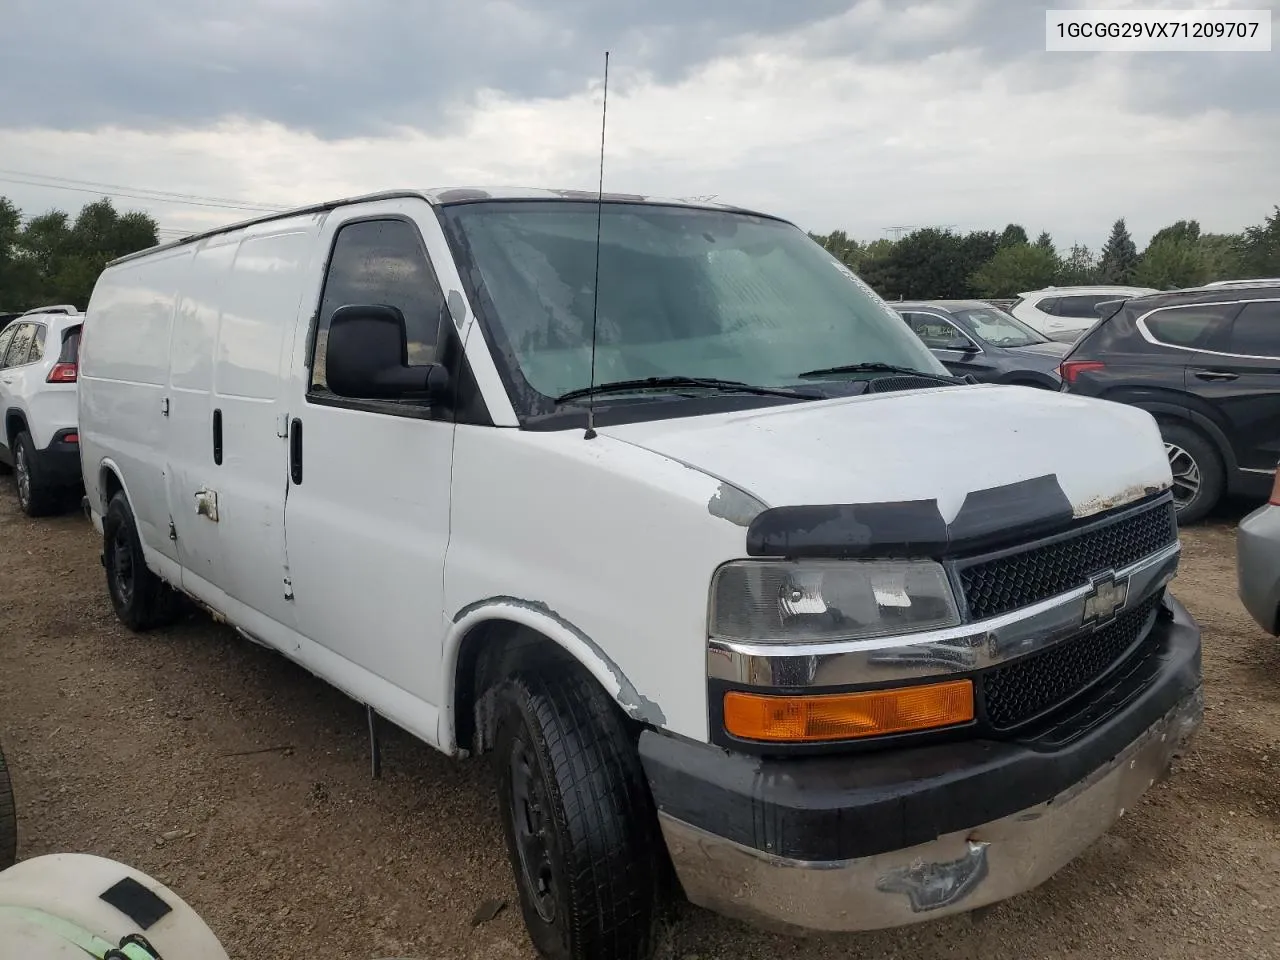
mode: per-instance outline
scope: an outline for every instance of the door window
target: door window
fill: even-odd
[[[1047,297],[1038,301],[1033,305],[1035,309],[1043,313],[1051,315],[1057,315],[1060,302],[1062,298],[1058,297]]]
[[[320,306],[312,367],[311,390],[327,391],[325,375],[328,328],[334,311],[343,306],[376,304],[397,307],[405,317],[408,335],[408,362],[412,367],[436,362],[438,337],[442,319],[447,316],[446,303],[416,228],[404,219],[385,219],[354,222],[343,226],[336,235]]]
[[[1245,356],[1280,359],[1280,301],[1247,302],[1234,322],[1228,352]]]
[[[3,363],[3,367],[13,367],[27,362],[27,357],[32,343],[35,325],[29,322],[17,326],[16,332],[10,344]]]
[[[1143,322],[1153,338],[1164,345],[1195,349],[1204,349],[1211,339],[1225,328],[1229,316],[1236,306],[1231,304],[1212,304],[1162,309],[1145,318]]]
[[[961,338],[961,334],[948,322],[936,316],[918,313],[909,313],[904,315],[909,325],[926,346],[932,349],[947,349],[953,341]]]
[[[19,324],[11,324],[2,331],[0,331],[0,369],[6,366],[5,360],[8,348],[17,332]]]

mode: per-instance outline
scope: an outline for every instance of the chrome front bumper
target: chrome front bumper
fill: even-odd
[[[1203,713],[1203,688],[1196,688],[1110,762],[1048,801],[990,822],[905,849],[851,860],[811,862],[776,857],[700,830],[664,813],[659,815],[663,834],[684,891],[693,903],[750,923],[791,932],[869,930],[910,924],[987,906],[1036,887],[1092,845],[1169,770],[1172,760],[1200,725]]]

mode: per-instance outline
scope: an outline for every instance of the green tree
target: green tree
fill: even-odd
[[[974,273],[971,283],[981,297],[1007,297],[1048,286],[1054,281],[1060,265],[1055,254],[1038,246],[1022,244],[1002,248],[984,265]]]
[[[0,305],[7,309],[25,309],[51,303],[71,303],[83,309],[104,266],[114,258],[157,244],[157,224],[149,215],[135,212],[119,215],[108,198],[85,205],[73,223],[64,211],[51,211],[34,217],[12,238],[10,263],[6,269],[0,252]],[[0,198],[0,248],[4,247],[5,211],[13,205]]]
[[[1153,235],[1147,247],[1161,241],[1172,240],[1194,244],[1199,241],[1201,234],[1201,229],[1197,220],[1180,220],[1159,230]]]
[[[1088,285],[1098,282],[1098,262],[1088,247],[1082,244],[1074,244],[1066,257],[1061,262],[1056,281],[1057,285]]]
[[[1202,262],[1205,282],[1238,278],[1243,270],[1241,258],[1242,236],[1234,234],[1202,234],[1199,238],[1197,245]]]
[[[7,310],[16,308],[18,276],[18,266],[16,262],[18,255],[17,245],[21,230],[21,214],[18,208],[5,197],[0,197],[0,310]]]
[[[1137,248],[1127,228],[1124,218],[1120,218],[1114,224],[1110,235],[1101,252],[1098,266],[1099,282],[1106,284],[1132,284],[1139,259]]]
[[[1200,249],[1196,241],[1175,233],[1160,235],[1148,245],[1134,273],[1135,282],[1139,285],[1163,289],[1172,289],[1199,285],[1205,281],[1205,268]]]
[[[887,299],[910,298],[949,298],[967,296],[969,289],[968,278],[973,269],[969,263],[965,239],[951,231],[925,227],[904,236],[885,253],[865,260],[860,271],[862,278]]]
[[[830,234],[824,235],[810,233],[809,236],[830,253],[847,266],[857,269],[862,259],[863,248],[856,240],[850,239],[844,230],[834,230]]]
[[[1275,277],[1280,276],[1280,206],[1276,206],[1273,213],[1266,218],[1262,224],[1246,228],[1240,246],[1240,266],[1245,278]]]
[[[1053,243],[1052,238],[1049,232],[1043,231],[1038,237],[1034,244],[1037,248],[1048,251],[1056,255],[1056,249]]]
[[[1021,225],[1011,223],[1006,226],[999,239],[999,246],[1002,248],[1028,244],[1029,240],[1026,231]]]

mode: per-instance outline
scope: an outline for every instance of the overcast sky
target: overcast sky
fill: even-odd
[[[1044,10],[1087,4],[1018,0],[420,0],[5,0],[0,43],[0,188],[30,215],[54,207],[75,210],[94,195],[12,181],[57,177],[258,204],[292,205],[390,187],[490,184],[595,187],[603,50],[612,51],[606,189],[676,196],[708,196],[781,214],[814,231],[842,228],[865,240],[896,226],[947,225],[964,230],[1021,222],[1032,235],[1048,228],[1061,248],[1077,241],[1098,246],[1116,217],[1125,216],[1139,242],[1172,219],[1196,217],[1207,231],[1233,231],[1261,220],[1280,199],[1280,53],[1047,54]],[[249,216],[244,210],[119,198],[118,207],[148,209],[168,231],[208,227]],[[1279,9],[1280,0],[1196,0],[1197,8]],[[1100,0],[1091,7],[1187,7],[1162,0]]]

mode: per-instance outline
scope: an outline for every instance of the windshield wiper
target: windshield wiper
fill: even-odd
[[[894,365],[876,361],[878,362],[865,362],[815,369],[798,374],[798,379],[815,379],[839,374],[868,372],[877,373],[894,373],[903,375],[918,376],[945,382],[961,383],[965,381],[955,377],[931,373],[908,367]]]
[[[555,402],[560,403],[591,396],[652,390],[695,388],[724,392],[742,393],[810,400],[822,399],[820,395],[780,388],[772,388],[754,385],[739,381],[685,376],[662,376],[637,379],[605,382],[569,391],[555,398]]]

